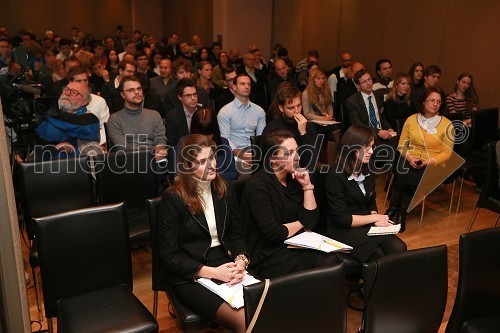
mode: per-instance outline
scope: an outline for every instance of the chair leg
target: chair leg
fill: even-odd
[[[468,232],[470,232],[471,229],[477,216],[479,210],[479,206],[475,211],[468,226],[467,231]]]
[[[494,227],[497,227],[498,221],[499,223],[500,215],[500,214],[497,214],[497,215]]]
[[[48,318],[48,332],[50,333],[54,333],[53,324],[53,318]]]
[[[455,188],[456,184],[456,180],[454,180],[453,183],[452,192],[451,192],[449,208],[448,216],[450,216],[452,208],[453,201]]]
[[[153,315],[155,319],[157,319],[158,303],[158,291],[154,291],[153,309]]]
[[[463,187],[464,179],[466,178],[462,177],[461,180],[460,188],[459,193],[458,199],[457,203],[456,214],[458,214],[461,200],[461,196]]]
[[[33,280],[34,284],[35,294],[37,306],[38,316],[39,321],[42,322],[44,319],[42,311],[42,301],[41,294],[42,292],[39,283],[37,274],[35,266],[31,268],[32,272]]]
[[[423,220],[424,213],[425,209],[425,202],[426,198],[424,196],[424,199],[422,201],[422,206],[421,213],[420,224],[422,224]]]
[[[393,172],[391,175],[391,180],[390,178],[389,184],[387,188],[387,192],[386,193],[384,202],[384,206],[386,206],[386,205],[388,198],[392,185],[395,175]]]

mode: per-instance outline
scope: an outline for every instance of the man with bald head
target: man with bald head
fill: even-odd
[[[355,74],[359,71],[364,69],[363,63],[358,62],[354,62],[351,66],[351,70],[348,70],[346,75],[348,79],[345,82],[339,81],[337,88],[337,98],[335,102],[335,105],[338,111],[340,107],[344,105],[346,99],[359,91],[353,79]]]
[[[87,146],[98,146],[100,139],[100,126],[98,117],[87,110],[87,106],[91,100],[91,94],[89,89],[84,83],[72,81],[63,90],[58,102],[59,108],[57,115],[46,117],[42,123],[36,128],[36,134],[42,139],[49,143],[55,144],[55,148],[64,155],[72,155],[79,156],[81,151]]]
[[[290,82],[293,86],[298,87],[298,85],[294,73],[290,69],[282,58],[278,58],[275,62],[274,72],[270,73],[268,81],[268,95],[269,101],[272,101],[274,98],[279,85],[283,82]],[[272,120],[272,117],[266,116],[268,122]]]

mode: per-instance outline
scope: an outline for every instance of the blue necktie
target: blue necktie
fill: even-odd
[[[371,100],[372,96],[368,96],[369,111],[370,125],[372,127],[378,128],[378,123],[377,118],[375,113],[375,109],[373,104]]]

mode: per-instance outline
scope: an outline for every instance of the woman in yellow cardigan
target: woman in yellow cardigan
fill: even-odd
[[[401,231],[405,231],[405,219],[408,207],[426,168],[439,165],[442,166],[449,160],[453,151],[454,139],[454,131],[449,128],[454,125],[449,120],[439,114],[443,107],[443,103],[439,90],[431,88],[425,92],[420,101],[423,105],[422,111],[407,118],[404,124],[398,146],[398,149],[401,154],[401,158],[398,163],[396,179],[391,197],[391,205],[386,213],[393,222],[396,217],[396,223],[401,223]]]

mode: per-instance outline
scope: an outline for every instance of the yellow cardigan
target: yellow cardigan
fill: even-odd
[[[446,117],[441,117],[441,121],[436,128],[436,133],[430,134],[419,126],[417,119],[417,113],[407,118],[404,124],[398,146],[399,152],[404,156],[408,154],[415,158],[427,161],[431,159],[435,160],[437,164],[444,165],[450,158],[453,151],[454,141],[454,133],[453,124]]]

